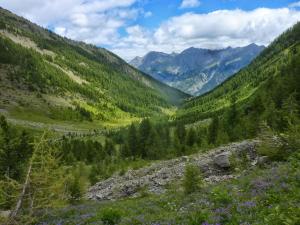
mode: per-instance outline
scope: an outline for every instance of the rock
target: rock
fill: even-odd
[[[189,157],[187,156],[183,156],[181,157],[182,161],[187,162],[189,161]]]
[[[260,156],[262,157],[258,157],[257,164],[260,165],[266,164],[269,160],[270,159],[266,156]]]
[[[6,211],[0,211],[0,217],[4,218],[8,218],[11,212],[12,211],[8,210]]]
[[[215,164],[219,166],[220,167],[225,169],[230,167],[230,163],[229,158],[230,154],[229,152],[226,152],[222,153],[218,155],[215,156],[214,160]]]
[[[249,153],[251,162],[257,159],[257,155],[255,151],[258,141],[256,140],[248,140],[238,143],[234,143],[211,150],[205,153],[198,153],[193,155],[180,157],[180,158],[157,162],[155,162],[148,166],[137,170],[129,170],[123,175],[117,175],[97,183],[89,189],[85,197],[89,199],[102,201],[105,200],[114,200],[126,197],[138,197],[141,189],[154,194],[162,194],[166,189],[166,185],[167,185],[175,181],[180,181],[184,175],[186,163],[190,163],[196,165],[202,173],[204,179],[208,182],[220,182],[224,180],[235,178],[229,174],[232,170],[225,170],[230,167],[230,163],[229,158],[231,154],[241,157]],[[264,161],[266,159],[260,159]]]

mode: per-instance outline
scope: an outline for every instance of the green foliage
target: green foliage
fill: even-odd
[[[185,170],[185,172],[183,180],[183,186],[185,194],[190,194],[198,190],[199,190],[200,186],[201,186],[202,180],[200,173],[200,169],[197,166],[193,165],[189,164],[191,165],[186,165]]]
[[[32,139],[26,131],[19,131],[14,128],[9,126],[4,116],[0,116],[0,178],[6,176],[12,179],[20,181],[24,171],[24,167],[25,167],[27,163],[32,151],[32,147],[31,143]]]
[[[99,216],[102,222],[106,225],[114,225],[119,223],[121,219],[122,213],[118,210],[111,208],[106,208],[102,210],[101,210],[98,216]]]
[[[261,132],[260,137],[262,141],[258,149],[258,153],[261,155],[267,156],[269,159],[274,160],[282,160],[286,159],[289,155],[289,152],[288,152],[283,139],[282,137],[274,134],[270,128],[266,124],[262,124],[261,127]]]
[[[69,200],[72,204],[77,203],[82,199],[83,195],[86,190],[86,186],[84,178],[85,175],[84,172],[85,169],[83,164],[81,162],[79,165],[75,165],[72,169],[72,171],[66,181],[66,190],[69,196],[68,198]]]
[[[216,203],[222,204],[224,205],[228,204],[232,202],[232,198],[227,191],[228,190],[225,190],[221,187],[218,187],[214,188],[211,192],[212,200]]]
[[[134,156],[138,156],[139,154],[139,146],[137,133],[136,126],[133,124],[132,124],[129,129],[128,136],[128,145],[123,145],[128,147],[128,151],[125,150],[127,149],[123,149],[123,150],[125,157]]]
[[[195,144],[197,140],[197,136],[196,132],[194,128],[191,128],[190,130],[189,128],[186,139],[186,144],[191,147]]]
[[[209,127],[208,136],[208,143],[212,144],[216,144],[217,138],[218,138],[219,124],[219,119],[218,117],[214,117],[212,120],[212,121]]]
[[[103,221],[97,216],[104,208],[110,208],[121,212],[121,219],[118,224],[130,225],[135,224],[238,224],[242,223],[255,224],[290,224],[294,225],[299,224],[299,202],[300,192],[299,185],[300,159],[299,155],[294,152],[287,161],[283,161],[264,168],[254,168],[236,179],[215,183],[205,185],[198,191],[186,196],[176,182],[173,188],[161,195],[149,195],[142,198],[130,198],[119,201],[111,201],[96,203],[87,203],[83,206],[77,207],[74,213],[74,207],[64,210],[55,210],[50,213],[48,218],[42,218],[40,222],[46,222],[50,223],[57,220],[67,221],[72,224],[78,222],[78,217],[82,218],[82,223],[90,224],[92,223],[99,224]],[[84,217],[89,214],[91,217]]]
[[[15,16],[1,8],[0,15],[0,26],[5,28],[12,35],[28,39],[37,44],[37,48],[27,48],[20,44],[15,43],[4,35],[0,36],[0,62],[8,73],[9,86],[5,81],[1,81],[5,88],[11,88],[23,94],[25,90],[29,90],[31,97],[40,103],[42,107],[32,105],[24,108],[28,111],[35,110],[45,117],[57,120],[94,121],[94,120],[115,122],[118,120],[157,115],[162,113],[162,108],[167,108],[175,104],[179,104],[187,95],[157,81],[135,69],[114,54],[104,49],[62,38],[51,32],[43,29],[21,18],[16,19]],[[36,93],[58,96],[67,100],[71,100],[71,106],[58,106],[37,98]]]
[[[189,215],[188,220],[189,218],[188,225],[197,225],[202,224],[206,222],[208,218],[208,213],[204,211],[196,211],[198,212],[193,212]]]

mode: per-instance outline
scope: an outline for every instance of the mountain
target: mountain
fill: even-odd
[[[40,122],[67,121],[82,122],[96,121],[91,127],[107,122],[115,123],[134,120],[138,118],[160,114],[166,109],[178,104],[189,95],[161,83],[132,67],[119,57],[105,49],[61,37],[48,30],[42,28],[23,18],[17,16],[6,10],[1,8],[0,17],[0,110],[11,118]]]
[[[217,117],[230,124],[231,127],[239,126],[239,132],[235,130],[235,133],[244,133],[247,138],[247,133],[256,134],[259,129],[259,123],[264,121],[275,130],[284,131],[289,123],[287,119],[290,115],[287,110],[297,112],[300,104],[300,63],[300,22],[295,25],[280,36],[271,44],[251,63],[213,90],[201,96],[193,98],[186,102],[177,113],[177,119],[186,123],[192,123],[196,121]]]
[[[136,57],[129,63],[139,69],[149,74],[156,79],[169,85],[192,95],[199,95],[211,90],[242,68],[248,65],[264,48],[264,46],[259,46],[255,44],[251,44],[244,47],[233,48],[229,47],[225,49],[215,50],[192,48],[187,49],[178,54],[175,53],[169,54],[158,52],[150,52],[143,57]]]

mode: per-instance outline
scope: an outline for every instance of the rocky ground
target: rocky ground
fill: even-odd
[[[112,200],[127,197],[136,197],[140,195],[141,190],[146,190],[152,193],[159,194],[164,193],[166,185],[182,178],[184,174],[185,166],[190,163],[198,166],[206,182],[211,183],[218,182],[223,180],[235,178],[237,173],[233,173],[237,163],[246,163],[249,167],[254,166],[258,163],[263,163],[266,159],[263,157],[258,157],[256,153],[256,149],[259,143],[259,140],[248,140],[237,143],[232,143],[229,145],[213,149],[206,153],[200,153],[188,156],[184,156],[176,159],[158,162],[146,167],[136,170],[130,170],[123,175],[116,175],[106,180],[97,183],[89,189],[86,195],[86,199],[99,200]]]

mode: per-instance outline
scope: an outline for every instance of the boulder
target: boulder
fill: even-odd
[[[260,156],[262,157],[258,157],[257,164],[260,165],[266,164],[269,160],[270,159],[266,156]]]
[[[230,162],[229,158],[230,154],[229,152],[225,152],[223,153],[222,153],[218,155],[217,154],[214,158],[214,163],[218,166],[225,169],[230,167]]]

